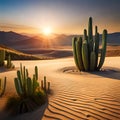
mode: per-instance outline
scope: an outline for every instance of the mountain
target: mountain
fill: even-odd
[[[37,36],[32,36],[34,37],[29,36],[16,33],[11,31],[9,32],[0,31],[0,44],[7,45],[5,46],[11,47],[15,49],[22,49],[39,48],[45,48],[59,46],[71,46],[72,42],[72,38],[75,36],[81,36],[79,35],[71,35],[59,34],[55,34],[52,36],[45,36],[41,34]],[[120,45],[120,32],[115,32],[117,33],[112,33],[108,34],[108,44],[113,45]],[[100,34],[100,38],[102,37]]]
[[[29,54],[24,53],[20,51],[14,49],[6,46],[5,45],[1,45],[0,43],[0,50],[5,50],[6,52],[6,59],[9,53],[11,55],[11,59],[14,60],[39,60],[52,59],[48,56],[49,57],[43,56],[37,56]]]
[[[15,48],[13,47],[17,44],[16,43],[20,41],[21,43],[25,40],[29,38],[28,36],[22,35],[11,31],[9,32],[0,31],[0,44],[6,45],[10,47],[11,47]]]
[[[112,33],[108,34],[108,44],[113,45],[120,45],[120,32],[114,32],[116,33]]]

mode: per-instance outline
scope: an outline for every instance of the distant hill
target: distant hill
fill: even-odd
[[[36,56],[31,54],[27,54],[19,51],[12,48],[10,48],[4,45],[0,44],[0,50],[5,50],[6,52],[6,56],[7,58],[8,54],[10,54],[13,61],[14,60],[42,60],[51,59],[51,57],[40,56]]]
[[[19,50],[21,49],[36,48],[41,48],[48,47],[53,46],[51,47],[60,46],[71,46],[71,42],[73,37],[77,35],[72,35],[58,34],[54,34],[54,37],[47,36],[47,37],[44,36],[40,34],[41,35],[30,37],[32,36],[28,36],[16,33],[11,31],[9,32],[0,31],[0,44],[2,44]],[[117,33],[112,33],[108,34],[108,44],[113,45],[120,45],[120,32],[115,32]]]
[[[108,36],[108,44],[113,45],[120,45],[120,32],[116,32],[114,33],[110,33]]]

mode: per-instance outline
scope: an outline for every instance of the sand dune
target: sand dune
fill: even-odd
[[[120,64],[120,57],[107,57],[104,66],[104,71],[96,73],[83,73],[85,72],[80,73],[75,70],[71,72],[71,68],[73,70],[74,63],[73,58],[68,58],[52,60],[32,61],[14,61],[15,66],[18,68],[20,62],[21,62],[30,70],[32,75],[33,70],[33,66],[37,65],[39,68],[39,76],[41,80],[45,74],[46,75],[48,80],[51,82],[52,93],[49,97],[49,104],[46,110],[42,119],[43,120],[119,120],[120,118]],[[5,72],[0,73],[0,77],[7,75],[7,78],[9,75],[6,92],[4,96],[0,100],[0,104],[4,102],[1,101],[4,100],[7,96],[15,94],[15,92],[13,84],[13,78],[14,78],[16,74],[16,70],[3,73]],[[4,106],[0,108],[2,109],[5,106],[3,105]]]

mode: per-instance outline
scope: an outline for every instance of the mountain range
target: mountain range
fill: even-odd
[[[79,35],[72,35],[58,34],[54,34],[51,36],[45,36],[41,34],[40,34],[36,36],[31,36],[33,37],[25,35],[16,33],[11,31],[7,32],[3,31],[0,31],[0,44],[2,44],[12,48],[20,50],[20,49],[37,48],[43,48],[59,46],[71,46],[72,41],[71,43],[73,37],[76,36],[81,36]],[[117,33],[112,33],[108,34],[108,44],[111,45],[120,45],[120,32],[115,32]],[[100,37],[101,39],[101,34]]]

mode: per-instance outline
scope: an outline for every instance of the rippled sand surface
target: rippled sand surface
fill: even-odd
[[[79,73],[74,66],[75,66],[73,58],[68,58],[52,60],[37,61],[14,61],[14,64],[18,70],[19,64],[21,62],[31,71],[31,75],[33,72],[33,68],[36,64],[39,68],[39,79],[43,79],[44,74],[47,78],[47,80],[51,82],[51,90],[52,88],[51,94],[49,97],[49,103],[47,108],[44,113],[43,120],[120,120],[120,57],[107,57],[104,65],[102,71],[98,72],[88,73],[83,72]],[[6,100],[6,97],[16,93],[13,84],[13,79],[16,75],[16,70],[15,70],[13,71],[4,72],[0,73],[0,77],[7,75],[8,79],[6,92],[4,96],[0,99],[0,104],[1,108],[5,106],[1,104]]]

